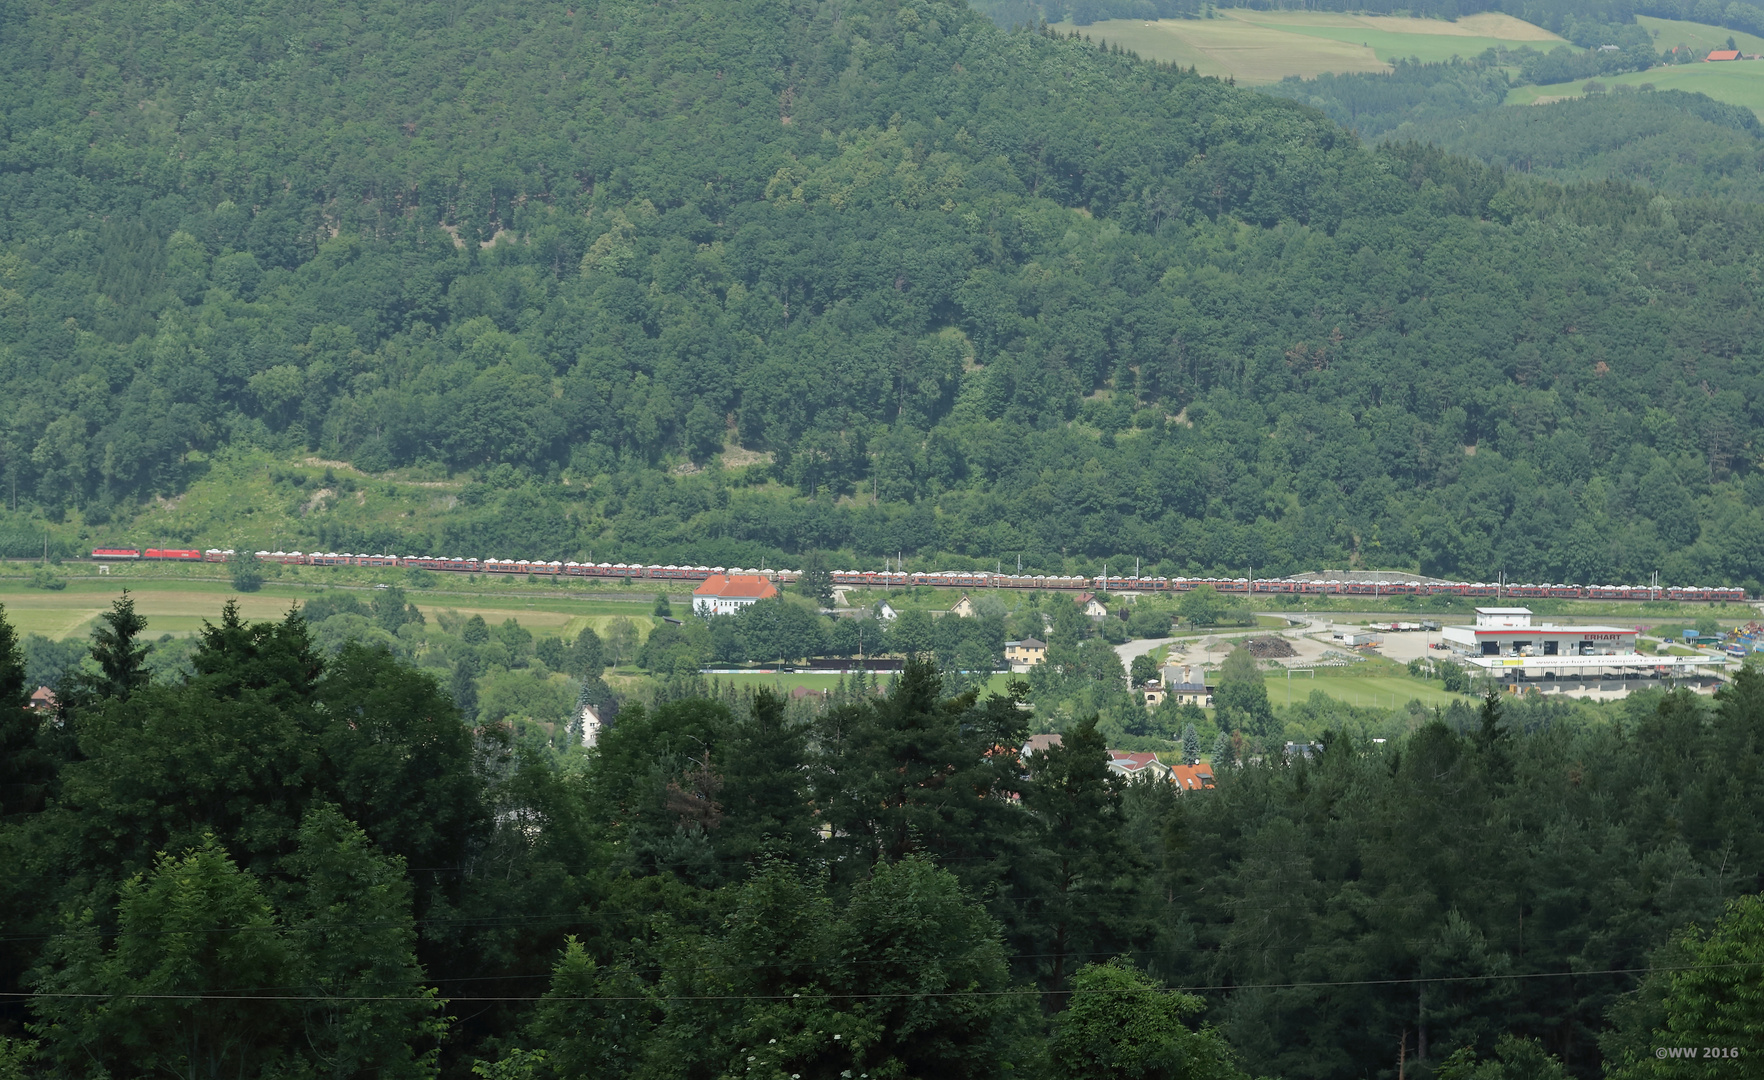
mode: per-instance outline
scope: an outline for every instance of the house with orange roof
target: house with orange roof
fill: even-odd
[[[693,612],[702,615],[729,614],[758,602],[779,595],[776,587],[762,575],[713,574],[693,591]]]
[[[1209,765],[1202,763],[1191,765],[1182,765],[1172,766],[1170,780],[1184,791],[1210,789],[1215,786],[1214,777]]]
[[[1710,52],[1706,58],[1707,62],[1738,61],[1741,57],[1739,50],[1715,50]]]

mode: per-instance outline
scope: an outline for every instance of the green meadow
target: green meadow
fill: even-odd
[[[1634,72],[1597,80],[1606,87],[1627,86],[1703,93],[1712,99],[1745,107],[1764,118],[1764,61],[1738,61],[1721,63],[1696,63]],[[1510,105],[1544,104],[1586,95],[1584,84],[1516,87],[1509,93],[1506,103]]]

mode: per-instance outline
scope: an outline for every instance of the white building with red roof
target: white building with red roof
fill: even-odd
[[[1167,780],[1170,776],[1171,768],[1159,761],[1155,753],[1145,752],[1132,752],[1110,749],[1108,769],[1114,775],[1129,779],[1141,776],[1146,776],[1160,780]]]
[[[713,574],[693,591],[693,612],[700,615],[733,613],[760,600],[775,597],[778,589],[767,579],[759,575]]]

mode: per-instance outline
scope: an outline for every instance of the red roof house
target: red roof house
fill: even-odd
[[[1115,775],[1129,779],[1141,776],[1145,776],[1157,779],[1168,779],[1171,769],[1158,760],[1156,754],[1148,752],[1130,752],[1112,749],[1108,751],[1111,759],[1108,764],[1109,771]]]
[[[1738,50],[1716,50],[1710,52],[1706,58],[1708,62],[1731,61],[1735,61],[1739,60],[1741,55]]]
[[[777,589],[770,581],[760,575],[713,574],[693,591],[693,609],[695,614],[719,614],[730,613],[757,602],[777,595]]]
[[[1185,791],[1189,790],[1212,789],[1215,785],[1214,776],[1209,766],[1203,762],[1195,765],[1178,765],[1172,767],[1171,781]]]

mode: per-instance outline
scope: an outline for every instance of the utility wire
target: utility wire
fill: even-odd
[[[1298,981],[1281,983],[1224,984],[1096,990],[1070,989],[1062,994],[1150,994],[1222,992],[1252,990],[1319,989],[1372,986],[1492,982],[1585,976],[1626,975],[1702,971],[1764,966],[1764,961],[1741,961],[1721,964],[1461,976],[1421,976],[1379,979]],[[433,999],[408,995],[299,995],[222,991],[186,994],[150,993],[0,992],[0,998],[19,999],[44,998],[98,1000],[262,1001],[310,1001],[315,1002],[428,1001]],[[802,999],[803,992],[785,994],[482,996],[450,995],[439,998],[447,1002],[607,1001],[612,1002],[701,1001],[784,1001]],[[853,992],[809,992],[808,997],[847,1000],[876,1000],[938,998],[983,998],[1043,995],[1048,992],[1030,987],[991,991]]]

